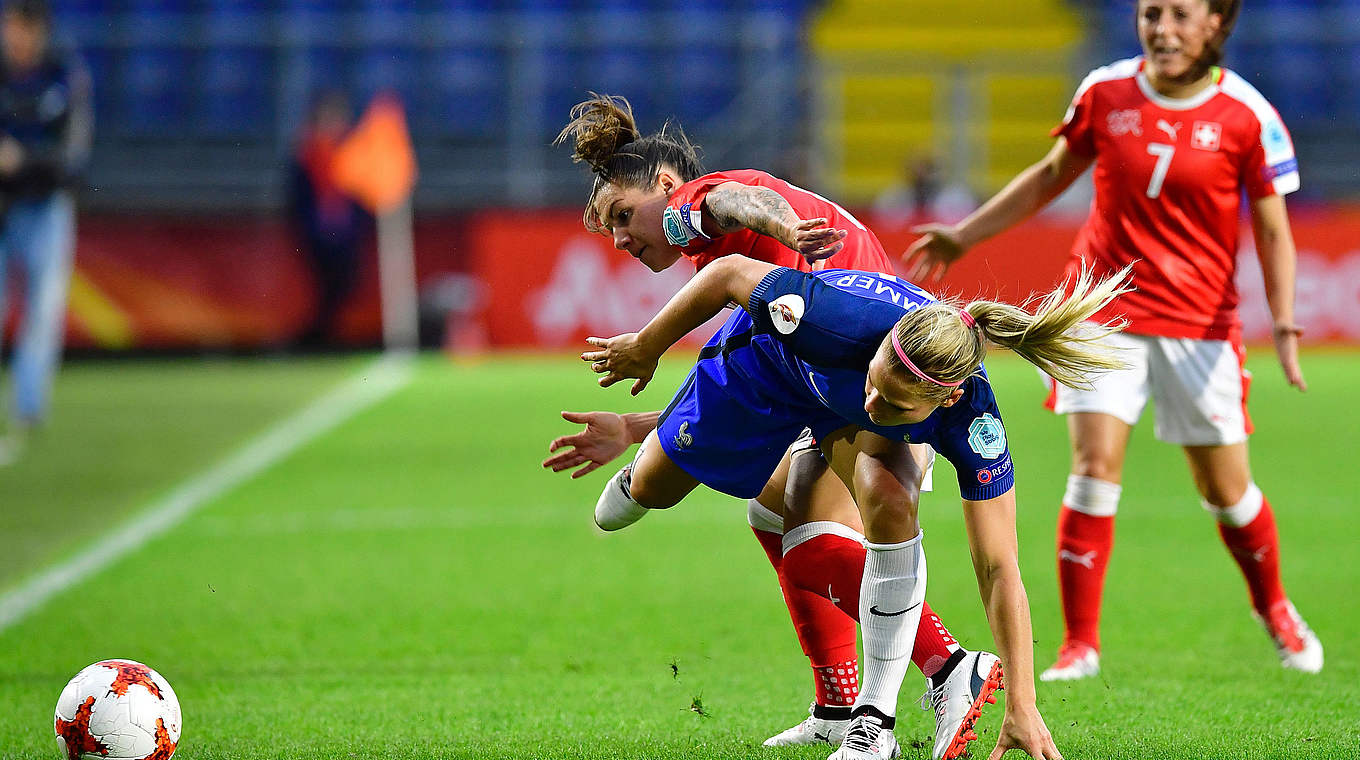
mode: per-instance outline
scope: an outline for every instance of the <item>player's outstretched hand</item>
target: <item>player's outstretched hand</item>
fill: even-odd
[[[659,359],[646,350],[641,344],[637,333],[627,333],[610,338],[588,337],[587,342],[601,350],[582,352],[581,359],[589,364],[595,373],[605,375],[599,381],[600,387],[608,387],[621,380],[636,379],[631,389],[631,395],[637,395],[646,387],[655,372]]]
[[[828,258],[842,250],[844,246],[843,240],[848,234],[847,230],[828,227],[828,219],[823,218],[801,220],[793,227],[791,248],[801,254],[809,264]]]
[[[1052,737],[1043,720],[1035,708],[1013,710],[1007,709],[999,734],[998,743],[990,755],[988,760],[1000,760],[1007,751],[1017,749],[1038,760],[1062,760],[1062,755],[1057,749]]]
[[[922,236],[915,241],[903,255],[907,278],[914,282],[923,283],[938,279],[944,276],[950,266],[964,254],[965,249],[959,241],[957,232],[953,226],[937,224],[927,224],[914,227],[911,232]]]
[[[581,477],[607,464],[626,451],[631,443],[623,416],[610,412],[578,412],[562,411],[561,416],[567,421],[586,425],[585,429],[576,434],[559,436],[550,443],[549,450],[553,455],[543,461],[542,466],[558,472],[580,466],[570,475],[573,479]]]
[[[1299,363],[1298,352],[1299,339],[1303,330],[1293,325],[1276,325],[1273,332],[1274,342],[1278,357],[1288,383],[1302,391],[1307,391],[1307,386]]]

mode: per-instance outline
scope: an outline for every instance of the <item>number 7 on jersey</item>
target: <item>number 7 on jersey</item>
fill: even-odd
[[[1146,192],[1147,197],[1155,199],[1159,196],[1173,156],[1175,152],[1175,146],[1162,143],[1151,142],[1147,146],[1147,152],[1157,157],[1157,161],[1150,179]]]

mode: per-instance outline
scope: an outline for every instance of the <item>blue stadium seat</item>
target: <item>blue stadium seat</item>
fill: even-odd
[[[658,128],[663,115],[660,110],[656,85],[664,68],[653,52],[637,47],[613,47],[588,55],[584,61],[578,81],[585,87],[597,92],[623,96],[628,99],[641,126],[648,131]]]
[[[202,54],[197,80],[199,98],[196,125],[202,134],[215,136],[268,135],[273,129],[274,95],[269,83],[275,82],[268,54],[260,48],[212,48]]]
[[[395,91],[410,105],[421,95],[419,91],[419,64],[416,52],[413,48],[394,46],[372,46],[358,54],[355,64],[355,84],[361,98],[365,102],[380,91]]]
[[[130,134],[141,136],[173,135],[182,133],[187,124],[189,98],[186,90],[192,80],[183,74],[190,69],[190,58],[183,49],[155,48],[129,50],[123,60],[123,75],[119,92],[118,118],[113,122],[125,127]]]
[[[1268,65],[1264,69],[1262,78],[1257,86],[1281,114],[1286,124],[1324,120],[1334,111],[1332,86],[1326,75],[1329,50],[1321,45],[1281,45],[1272,45],[1265,57]]]
[[[672,96],[665,115],[678,117],[685,126],[697,125],[722,113],[733,103],[739,88],[740,72],[737,54],[729,48],[710,47],[682,50],[670,59]]]
[[[1333,83],[1336,97],[1336,119],[1343,123],[1360,124],[1360,38],[1354,42],[1341,46],[1334,60],[1335,68],[1332,76],[1327,78]],[[1357,11],[1360,11],[1360,3],[1357,3]]]
[[[503,132],[507,118],[503,74],[506,68],[503,54],[491,48],[461,48],[463,49],[434,51],[425,60],[427,84],[421,108],[412,107],[412,130],[450,137],[476,139],[493,137]]]

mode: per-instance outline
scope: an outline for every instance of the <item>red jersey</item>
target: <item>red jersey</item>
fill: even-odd
[[[726,182],[771,188],[788,202],[801,219],[827,218],[829,227],[848,230],[842,250],[818,264],[817,269],[849,269],[894,274],[892,263],[875,235],[844,208],[823,197],[759,170],[734,170],[711,173],[682,185],[673,192],[663,213],[663,223],[668,242],[680,248],[682,253],[694,263],[696,271],[715,259],[729,254],[739,254],[761,261],[802,271],[811,271],[814,267],[800,254],[771,237],[746,229],[724,234],[710,236],[701,223],[704,200],[711,189]]]
[[[1069,275],[1085,260],[1099,277],[1110,274],[1133,262],[1133,292],[1124,295],[1095,318],[1128,317],[1130,333],[1182,338],[1235,339],[1240,335],[1235,278],[1242,191],[1251,199],[1292,192],[1299,187],[1298,169],[1290,137],[1274,108],[1254,87],[1229,70],[1214,68],[1212,86],[1193,97],[1177,100],[1155,93],[1143,72],[1142,57],[1119,61],[1091,72],[1080,86],[1062,123],[1053,133],[1065,137],[1073,154],[1095,158],[1093,207],[1075,242]]]

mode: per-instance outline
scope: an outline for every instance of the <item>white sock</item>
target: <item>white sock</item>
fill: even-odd
[[[855,704],[856,709],[868,705],[888,716],[895,716],[899,690],[909,665],[926,589],[926,560],[921,543],[922,535],[896,545],[868,543],[860,600],[860,615],[864,654],[863,670],[864,682]]]
[[[631,466],[622,469],[606,483],[595,508],[594,519],[599,528],[606,531],[614,531],[629,526],[646,515],[648,509],[632,499],[629,489],[631,478]]]
[[[781,535],[784,533],[784,519],[782,514],[778,514],[767,508],[755,499],[749,499],[748,504],[748,524],[755,530]]]

